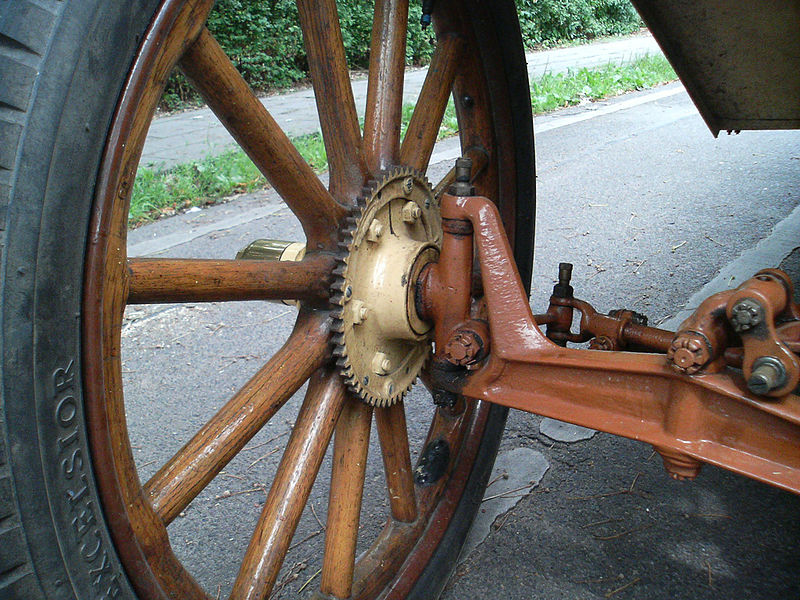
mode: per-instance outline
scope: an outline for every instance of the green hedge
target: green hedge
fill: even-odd
[[[307,64],[295,0],[218,0],[207,25],[251,86],[262,91],[288,86],[307,77]],[[629,0],[516,0],[525,43],[530,47],[599,36],[633,32],[642,25]],[[351,69],[364,69],[368,66],[369,48],[374,0],[337,0],[347,58]],[[421,0],[411,0],[407,49],[407,63],[413,65],[427,64],[433,49],[431,29],[422,31],[420,24]],[[175,108],[195,99],[194,93],[181,76],[175,75],[171,78],[162,108]]]
[[[638,14],[629,0],[516,0],[524,42],[530,47],[538,45],[549,45],[566,41],[590,39],[600,36],[624,34],[633,32],[643,26]]]

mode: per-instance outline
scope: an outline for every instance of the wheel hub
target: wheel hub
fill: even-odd
[[[337,308],[335,328],[338,334],[335,339],[339,367],[347,385],[365,401],[375,406],[387,406],[400,400],[412,385],[429,355],[431,326],[419,317],[415,304],[415,284],[423,267],[437,260],[442,238],[440,210],[430,185],[421,173],[409,168],[398,168],[388,173],[381,181],[365,190],[342,242],[347,251],[337,272],[332,299]]]

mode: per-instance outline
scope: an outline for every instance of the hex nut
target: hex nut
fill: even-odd
[[[372,362],[372,368],[375,373],[379,375],[384,375],[388,374],[391,370],[393,366],[388,356],[383,352],[377,352],[374,356]]]
[[[360,325],[366,318],[368,313],[368,309],[365,305],[363,301],[359,300],[355,300],[352,306],[353,316],[353,323],[356,325]]]
[[[459,330],[448,340],[443,351],[445,359],[454,364],[460,366],[466,366],[475,362],[482,349],[483,345],[477,335],[473,332],[466,330]]]
[[[381,236],[383,232],[383,225],[377,220],[373,220],[368,229],[366,236],[367,241],[374,243],[378,241]]]
[[[402,218],[405,223],[410,224],[414,224],[420,217],[422,213],[421,209],[415,202],[409,201],[403,206],[402,211]]]
[[[615,350],[615,344],[613,340],[607,336],[601,335],[591,340],[589,345],[589,349],[593,350],[610,351]]]

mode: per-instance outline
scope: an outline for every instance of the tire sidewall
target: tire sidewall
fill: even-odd
[[[123,81],[158,1],[109,2],[86,0],[63,3],[31,100],[30,113],[18,153],[5,225],[8,232],[2,275],[3,289],[1,315],[3,331],[2,388],[6,443],[17,504],[30,558],[45,599],[135,598],[106,528],[94,478],[84,415],[81,363],[81,315],[84,251],[100,157]],[[481,451],[453,525],[416,589],[429,599],[433,590],[441,590],[454,563],[453,548],[460,548],[485,488],[505,421],[506,409],[493,407]],[[533,154],[523,148],[518,174],[532,166]],[[521,210],[527,224],[533,217],[529,201]]]
[[[81,374],[81,313],[84,253],[96,177],[109,126],[117,100],[139,42],[158,4],[156,0],[125,2],[84,1],[64,3],[55,24],[31,95],[29,112],[17,153],[5,223],[7,234],[2,277],[2,317],[3,337],[2,387],[6,442],[12,481],[30,561],[44,597],[49,599],[72,598],[134,598],[133,593],[110,541],[93,476],[84,413]]]

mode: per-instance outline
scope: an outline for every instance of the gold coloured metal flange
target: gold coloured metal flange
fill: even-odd
[[[306,244],[302,242],[293,242],[281,240],[267,239],[257,239],[252,242],[237,252],[236,259],[243,260],[263,260],[299,262],[305,257],[306,249]],[[290,306],[300,307],[298,300],[275,300],[272,302],[278,302]]]
[[[235,258],[247,260],[301,261],[304,257],[306,252],[306,244],[302,242],[294,242],[270,239],[256,239],[238,252]]]
[[[398,168],[388,173],[381,181],[365,190],[342,243],[346,252],[336,273],[332,298],[337,310],[334,328],[337,332],[334,353],[339,357],[337,363],[348,386],[365,401],[376,406],[388,406],[400,400],[413,384],[429,355],[431,326],[418,316],[415,304],[415,285],[420,272],[425,265],[438,259],[442,236],[440,211],[430,185],[421,173],[409,168]]]

